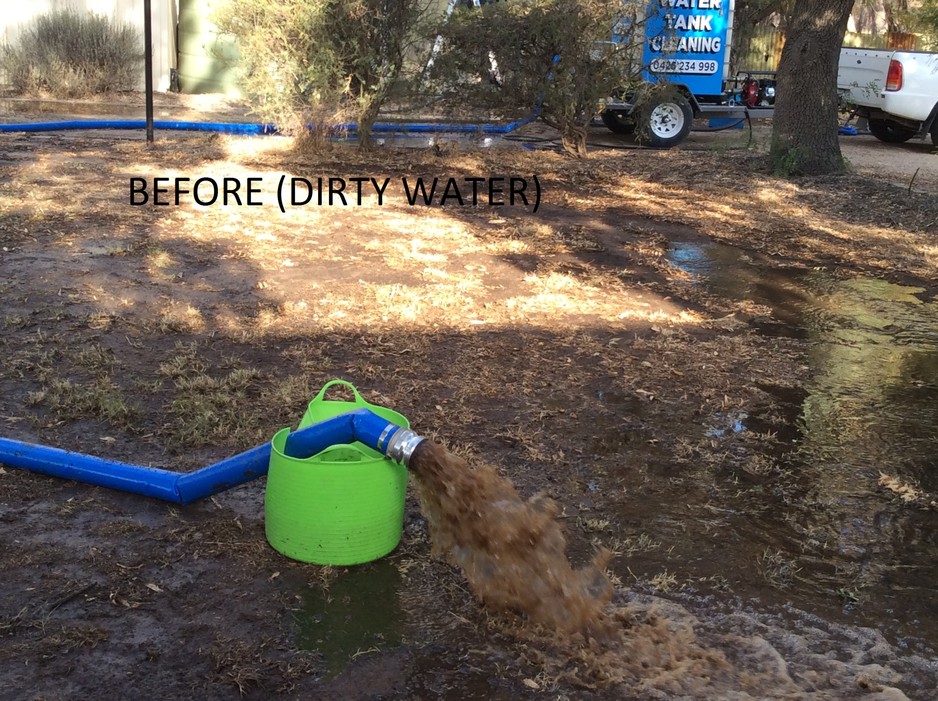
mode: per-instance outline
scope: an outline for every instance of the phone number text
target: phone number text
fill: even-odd
[[[713,60],[692,60],[670,59],[656,59],[651,62],[649,69],[651,72],[658,73],[701,74],[708,75],[715,74],[718,69],[718,62]]]

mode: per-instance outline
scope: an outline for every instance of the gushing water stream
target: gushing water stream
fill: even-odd
[[[615,689],[636,699],[846,699],[861,698],[896,701],[907,697],[891,684],[902,677],[876,660],[887,648],[882,638],[872,631],[854,635],[834,657],[830,645],[843,631],[818,627],[795,634],[771,628],[754,615],[739,611],[702,621],[681,605],[652,597],[642,597],[623,591],[616,593],[604,570],[610,554],[601,551],[582,569],[573,569],[566,558],[566,543],[553,501],[539,495],[523,501],[511,483],[490,466],[473,468],[438,445],[425,440],[415,451],[410,467],[417,481],[422,510],[429,522],[434,553],[461,567],[475,595],[488,607],[523,614],[529,623],[515,627],[513,633],[536,663],[552,677],[593,689]]]
[[[727,247],[677,243],[669,258],[715,294],[772,308],[772,321],[759,327],[764,333],[806,339],[807,354],[803,387],[766,387],[790,413],[768,424],[762,415],[728,415],[726,426],[701,425],[701,434],[714,440],[748,431],[777,431],[791,449],[779,460],[794,482],[783,495],[753,489],[720,505],[724,521],[718,559],[705,547],[721,536],[702,535],[709,526],[689,508],[681,519],[671,516],[674,492],[612,507],[674,547],[673,556],[704,573],[725,575],[737,596],[752,596],[741,585],[757,579],[759,601],[716,596],[651,596],[612,583],[607,568],[623,575],[629,564],[600,551],[581,569],[571,566],[555,503],[542,495],[524,499],[494,467],[472,466],[429,441],[419,445],[410,464],[436,555],[461,568],[475,596],[490,610],[507,612],[501,623],[528,660],[553,679],[597,692],[599,698],[660,699],[863,699],[880,701],[935,698],[938,659],[929,645],[936,639],[935,583],[937,557],[935,512],[903,506],[878,489],[880,471],[933,493],[938,492],[935,457],[938,453],[938,307],[918,290],[871,279],[839,280],[822,272],[778,271]],[[774,591],[752,569],[767,544],[794,561],[798,576],[795,590]],[[841,617],[838,586],[857,586],[862,604],[846,598]],[[492,689],[484,679],[475,698],[486,698]],[[685,485],[682,496],[689,505],[695,493]],[[432,664],[444,667],[449,661],[436,657]],[[614,452],[623,446],[602,444]]]
[[[566,541],[556,518],[558,511],[554,501],[539,495],[525,501],[520,498],[511,482],[499,476],[493,467],[486,466],[472,471],[463,460],[434,443],[425,440],[415,451],[410,467],[418,481],[422,510],[430,524],[434,554],[445,557],[462,569],[477,596],[494,609],[523,611],[534,621],[564,632],[600,634],[603,627],[603,609],[612,596],[612,585],[603,573],[610,554],[600,551],[588,566],[574,571],[566,557]]]

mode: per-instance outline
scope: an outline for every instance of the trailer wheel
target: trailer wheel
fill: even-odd
[[[687,99],[680,95],[659,96],[651,100],[643,108],[641,112],[641,128],[638,134],[638,140],[649,145],[666,148],[672,147],[684,140],[691,130],[693,118],[693,110]]]
[[[931,134],[931,139],[934,146],[938,147],[938,119],[936,119],[932,126],[930,134]]]
[[[634,119],[624,110],[615,110],[605,109],[601,114],[601,118],[604,124],[608,129],[617,134],[629,135],[634,133],[636,126]]]
[[[868,122],[870,133],[878,139],[886,143],[903,143],[915,136],[916,131],[885,119],[869,119]]]

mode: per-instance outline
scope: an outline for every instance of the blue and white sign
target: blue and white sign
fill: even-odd
[[[733,0],[650,0],[645,27],[645,40],[643,58],[646,79],[655,82],[664,81],[685,84],[694,95],[718,95],[722,93],[725,61],[728,56]]]

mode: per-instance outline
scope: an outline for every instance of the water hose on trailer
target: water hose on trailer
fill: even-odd
[[[181,473],[164,469],[118,462],[62,449],[0,438],[0,464],[51,476],[74,480],[180,504],[188,504],[267,474],[271,449],[268,443],[190,473]],[[337,444],[360,442],[380,452],[394,461],[407,466],[415,448],[423,439],[412,431],[380,417],[366,409],[360,409],[313,424],[290,434],[286,441],[285,452],[292,457],[307,458]]]

